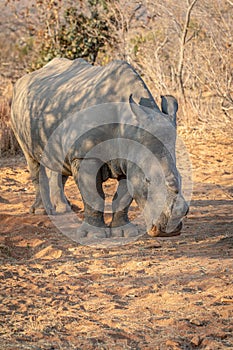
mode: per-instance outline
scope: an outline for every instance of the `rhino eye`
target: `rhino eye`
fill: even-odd
[[[175,187],[172,187],[168,186],[169,191],[171,195],[178,195],[179,193],[179,189]]]
[[[172,194],[178,195],[179,193],[179,189],[175,188],[176,189],[172,188],[171,191]]]
[[[178,195],[180,191],[179,190],[179,183],[174,181],[172,182],[167,183],[168,188],[170,191],[172,193],[176,195]]]
[[[151,179],[149,178],[147,178],[145,179],[147,183],[151,183]]]

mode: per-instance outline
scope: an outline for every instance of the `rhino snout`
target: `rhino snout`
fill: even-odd
[[[183,228],[183,224],[184,223],[180,222],[177,227],[173,231],[169,232],[164,231],[161,229],[161,225],[153,225],[151,229],[148,232],[149,235],[153,237],[168,237],[177,236],[181,234],[182,226]]]

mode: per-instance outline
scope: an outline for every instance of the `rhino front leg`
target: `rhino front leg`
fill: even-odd
[[[109,237],[109,228],[105,225],[104,218],[104,202],[105,196],[102,187],[102,178],[100,168],[101,170],[101,162],[95,159],[83,159],[78,167],[76,160],[72,165],[72,174],[77,185],[78,185],[82,198],[84,206],[84,221],[80,227],[77,232],[77,238],[82,238],[86,237],[91,238],[104,238]]]
[[[113,216],[111,226],[111,237],[133,237],[138,235],[138,231],[136,226],[129,222],[128,215],[128,211],[133,199],[128,191],[127,183],[127,179],[120,179],[118,186],[117,191],[114,196],[112,206],[113,212]]]
[[[51,201],[57,213],[63,213],[71,211],[71,208],[67,199],[64,193],[64,187],[68,177],[50,170],[47,170],[49,181],[50,193]]]

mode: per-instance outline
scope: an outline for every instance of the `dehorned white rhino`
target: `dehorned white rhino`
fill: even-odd
[[[176,166],[175,146],[176,140],[176,114],[178,107],[176,99],[171,96],[163,96],[160,110],[142,79],[129,64],[123,61],[114,61],[103,67],[93,66],[81,59],[72,61],[65,59],[54,59],[44,67],[19,79],[15,85],[12,103],[12,127],[25,155],[36,192],[36,199],[31,208],[31,213],[44,206],[48,213],[52,213],[54,209],[52,203],[56,205],[57,211],[64,211],[69,209],[63,190],[66,178],[72,175],[80,190],[84,204],[84,221],[78,232],[79,237],[91,236],[131,236],[137,233],[135,227],[128,219],[128,209],[134,198],[144,213],[148,233],[154,236],[171,236],[179,234],[181,230],[183,217],[187,214],[188,206],[182,195],[181,178]],[[113,213],[110,231],[104,221],[104,195],[102,183],[109,178],[118,179],[118,188],[112,203]],[[52,199],[49,194],[49,184],[45,168],[52,170],[50,183]]]

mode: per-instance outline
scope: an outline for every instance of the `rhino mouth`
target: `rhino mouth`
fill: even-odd
[[[182,226],[183,226],[182,222],[180,222],[176,229],[171,232],[167,232],[162,230],[160,226],[161,225],[156,226],[152,226],[152,227],[148,232],[149,235],[153,237],[170,237],[177,236],[181,234]]]

